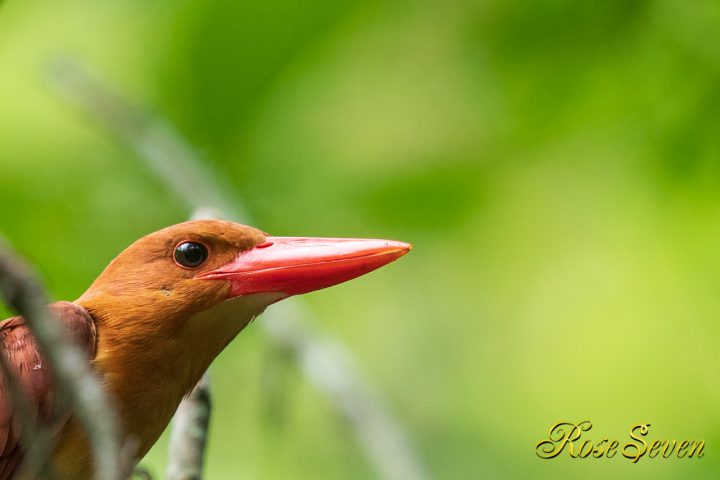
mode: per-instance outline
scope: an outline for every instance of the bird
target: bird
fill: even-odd
[[[173,225],[140,238],[115,257],[77,300],[55,302],[48,307],[68,336],[85,353],[116,410],[123,440],[136,446],[136,460],[144,456],[168,425],[181,400],[190,392],[217,355],[259,314],[278,301],[345,282],[392,262],[411,250],[410,244],[393,240],[271,236],[256,228],[222,220],[195,220]],[[52,366],[47,365],[30,330],[22,317],[18,316],[0,322],[0,351],[25,394],[27,403],[41,421],[49,421],[52,416],[56,445],[51,464],[58,477],[65,480],[90,479],[93,469],[89,445],[82,425],[70,411],[56,411]],[[5,379],[0,377],[0,480],[11,479],[22,464],[21,430]]]

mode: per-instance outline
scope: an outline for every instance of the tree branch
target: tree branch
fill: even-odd
[[[201,479],[211,411],[211,400],[209,372],[206,372],[188,397],[183,400],[178,408],[173,421],[174,423],[170,438],[169,459],[167,473],[167,480],[197,480]]]
[[[4,243],[0,241],[0,295],[11,308],[24,317],[46,359],[52,366],[58,396],[70,406],[71,410],[85,428],[93,454],[95,475],[95,479],[121,480],[120,451],[114,414],[99,381],[81,351],[67,339],[59,327],[57,321],[50,313],[47,307],[47,299],[43,289],[24,263],[20,261]],[[37,424],[27,423],[33,434],[38,434]],[[18,394],[17,385],[11,389],[15,391],[13,398]],[[5,364],[6,379],[11,376]],[[28,409],[21,405],[20,411]],[[40,461],[48,458],[32,460]]]
[[[419,480],[427,477],[425,470],[410,446],[404,433],[359,373],[351,354],[339,341],[318,333],[308,326],[313,323],[312,314],[295,299],[288,299],[269,309],[259,323],[271,341],[292,352],[300,370],[311,384],[324,394],[336,412],[346,420],[367,457],[383,479]],[[209,169],[194,150],[169,123],[138,108],[124,100],[71,62],[65,61],[56,65],[54,72],[54,87],[68,100],[90,118],[93,124],[103,126],[113,138],[130,150],[152,170],[190,211],[203,207],[211,209],[213,216],[221,215],[237,221],[250,222],[249,217],[229,186]],[[180,416],[189,410],[181,409]]]

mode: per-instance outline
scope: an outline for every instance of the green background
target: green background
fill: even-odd
[[[720,4],[713,1],[348,1],[271,1],[6,0],[0,10],[0,230],[39,270],[54,299],[75,299],[115,254],[138,237],[188,217],[181,203],[130,153],[56,94],[46,66],[58,57],[72,57],[125,96],[167,118],[236,189],[261,229],[278,235],[387,237],[413,242],[416,250],[400,261],[369,276],[304,298],[318,317],[317,327],[343,340],[393,412],[434,478],[717,478],[720,465],[720,165]],[[373,470],[325,398],[273,355],[255,324],[237,338],[213,364],[215,403],[207,468],[208,478],[373,478]],[[612,437],[626,442],[631,424],[651,422],[650,439],[705,439],[705,458],[654,460],[537,458],[534,449],[554,422],[593,420],[589,438]],[[143,463],[159,478],[165,468],[166,440],[160,441]]]

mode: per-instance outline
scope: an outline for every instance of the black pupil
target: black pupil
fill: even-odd
[[[174,255],[176,262],[183,266],[192,268],[197,267],[203,263],[206,259],[208,254],[206,248],[201,244],[193,242],[184,242],[176,247]]]

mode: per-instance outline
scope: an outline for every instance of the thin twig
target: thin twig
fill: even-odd
[[[211,410],[211,401],[209,373],[206,372],[190,394],[180,404],[174,418],[174,423],[170,438],[169,461],[166,475],[168,480],[200,480],[202,476],[202,471],[204,460],[204,455],[208,433]]]
[[[335,411],[347,420],[366,455],[381,477],[387,479],[417,480],[428,478],[425,470],[410,446],[404,433],[359,373],[351,354],[340,342],[316,333],[309,325],[314,323],[311,313],[295,299],[289,299],[269,309],[260,323],[272,342],[293,352],[300,370],[312,385],[325,394]],[[91,119],[92,123],[102,125],[112,137],[131,150],[155,173],[190,211],[204,206],[237,221],[249,222],[249,218],[230,188],[208,168],[199,155],[168,122],[127,102],[69,60],[56,65],[54,72],[54,85],[58,91]]]
[[[120,451],[114,415],[101,384],[93,372],[86,358],[77,347],[67,340],[56,320],[50,313],[47,307],[47,298],[43,289],[24,263],[19,260],[6,245],[0,243],[0,295],[11,308],[24,317],[46,359],[53,367],[53,373],[58,396],[65,401],[86,430],[93,455],[95,475],[95,479],[121,480],[120,459]]]

